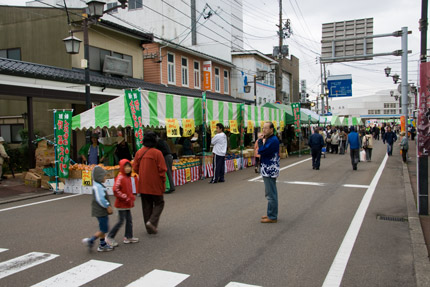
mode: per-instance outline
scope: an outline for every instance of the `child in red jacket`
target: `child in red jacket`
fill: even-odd
[[[132,167],[130,161],[126,159],[122,159],[120,162],[120,172],[115,179],[113,190],[116,200],[114,205],[118,210],[119,215],[119,219],[115,226],[111,230],[106,238],[107,242],[112,246],[118,246],[118,243],[114,239],[119,229],[123,224],[125,219],[126,222],[125,231],[125,236],[123,241],[125,244],[138,242],[140,239],[133,237],[132,218],[130,209],[134,207],[135,195],[134,195],[137,191],[138,186],[138,182],[137,178],[132,176]]]

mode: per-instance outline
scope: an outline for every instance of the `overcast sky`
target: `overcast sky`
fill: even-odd
[[[322,23],[333,22],[365,18],[374,18],[374,34],[382,34],[394,32],[405,26],[413,33],[409,35],[408,49],[413,51],[409,56],[408,74],[409,82],[417,82],[419,62],[420,36],[418,24],[421,14],[421,0],[362,0],[358,1],[332,0],[283,0],[283,19],[291,19],[293,35],[284,41],[290,48],[290,54],[294,55],[300,59],[300,79],[306,79],[308,92],[313,100],[320,90],[320,66],[317,60],[321,51],[321,37]],[[278,45],[277,29],[276,25],[279,21],[279,0],[243,0],[245,49],[257,49],[264,53],[271,53],[274,46]],[[400,63],[402,57],[386,56],[366,61],[330,64],[326,66],[331,75],[346,74],[352,74],[353,82],[353,96],[361,96],[372,95],[375,91],[396,88],[391,79],[385,77],[383,69],[387,66],[392,67],[392,74],[396,73],[401,75]],[[374,39],[374,53],[390,52],[401,49],[401,38],[389,38]],[[26,0],[0,0],[0,4],[7,5],[25,5]]]

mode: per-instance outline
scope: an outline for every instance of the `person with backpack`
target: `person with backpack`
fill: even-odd
[[[370,131],[367,131],[365,135],[363,136],[362,141],[362,148],[365,150],[366,154],[366,161],[371,161],[373,146],[374,139]]]
[[[400,147],[402,155],[402,159],[404,163],[407,163],[407,154],[409,146],[408,141],[408,136],[403,130],[400,135],[402,138],[400,145]]]

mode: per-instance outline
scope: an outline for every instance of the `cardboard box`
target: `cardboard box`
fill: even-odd
[[[107,174],[106,172],[106,178],[109,179],[115,178],[118,174],[119,173],[119,169],[116,169],[112,170],[106,170]]]
[[[280,157],[281,159],[285,159],[287,157],[286,153],[280,153]]]
[[[82,170],[69,170],[69,178],[72,179],[81,179],[82,177]]]
[[[27,172],[25,177],[24,180],[25,185],[37,188],[41,187],[41,176],[35,173],[29,172]]]

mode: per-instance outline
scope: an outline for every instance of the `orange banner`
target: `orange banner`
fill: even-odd
[[[204,61],[203,64],[203,90],[211,90],[211,84],[212,66],[212,62],[210,61]]]

